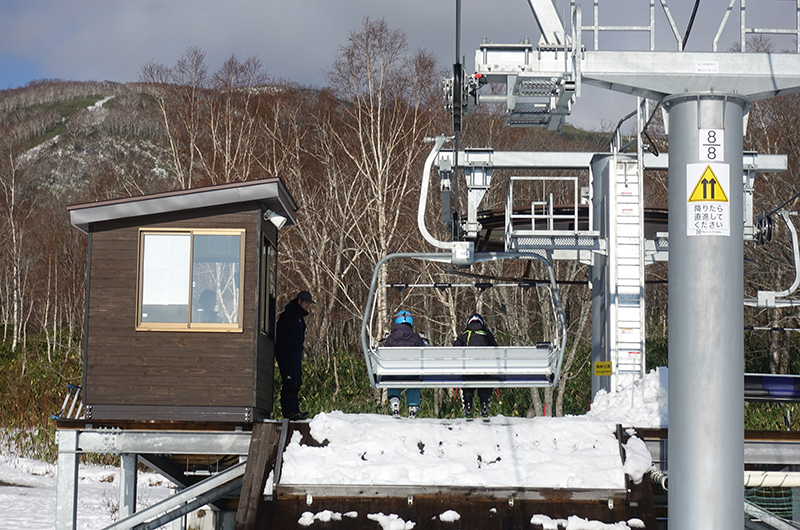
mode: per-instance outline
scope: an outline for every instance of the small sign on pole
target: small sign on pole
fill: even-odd
[[[730,203],[728,195],[730,187],[729,165],[717,163],[695,163],[686,165],[687,207],[687,236],[730,236]]]
[[[612,361],[599,361],[594,363],[594,376],[610,376],[613,374]]]
[[[699,129],[699,160],[709,162],[724,162],[724,129]]]

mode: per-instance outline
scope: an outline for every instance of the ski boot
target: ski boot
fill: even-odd
[[[467,420],[471,420],[473,418],[472,407],[472,403],[468,402],[465,401],[463,404],[463,408],[464,416]]]
[[[408,418],[410,419],[414,419],[419,409],[419,406],[411,405],[413,406],[409,406],[408,411]]]
[[[488,421],[489,419],[489,402],[487,401],[481,401],[481,405],[480,412],[481,416],[484,421]]]
[[[400,402],[399,398],[395,397],[394,397],[390,399],[390,409],[392,414],[394,418],[399,418],[400,416]]]

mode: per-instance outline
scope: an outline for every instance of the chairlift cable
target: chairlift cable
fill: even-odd
[[[790,198],[784,202],[779,206],[775,208],[767,214],[764,216],[768,217],[773,215],[782,209],[788,204],[795,200],[796,199],[800,196],[800,191],[796,193]]]
[[[451,274],[470,277],[478,279],[493,280],[501,282],[516,283],[534,283],[538,285],[549,285],[550,283],[549,279],[538,279],[500,276],[475,273],[468,272],[455,269],[446,269],[442,267],[443,271]],[[556,280],[556,284],[569,285],[586,285],[587,281],[569,280]]]
[[[447,269],[442,267],[443,271],[451,274],[472,277],[477,279],[496,280],[501,282],[518,283],[533,283],[538,284],[547,285],[551,282],[546,279],[535,279],[524,277],[509,277],[493,275],[489,275],[469,272],[455,269]],[[587,280],[560,280],[556,279],[555,283],[561,285],[587,285]],[[669,280],[646,280],[644,284],[651,285],[667,284]]]
[[[771,327],[749,326],[744,326],[744,331],[764,331],[777,332],[800,331],[800,328],[776,327]]]

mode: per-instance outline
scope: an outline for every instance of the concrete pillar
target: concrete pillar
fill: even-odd
[[[669,160],[669,524],[669,530],[727,530],[744,527],[742,478],[744,464],[743,345],[743,216],[742,159],[743,119],[749,102],[742,96],[707,94],[670,96],[662,102],[668,114]]]
[[[55,530],[75,530],[77,522],[78,467],[78,443],[79,431],[73,430],[57,430],[58,444],[57,477],[56,520]]]

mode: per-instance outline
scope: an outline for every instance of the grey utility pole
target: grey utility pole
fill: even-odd
[[[661,2],[678,43],[677,51],[655,51],[655,21],[652,1],[649,26],[600,28],[595,7],[594,25],[582,26],[581,6],[571,2],[569,22],[565,27],[553,0],[528,0],[543,36],[535,47],[528,42],[506,45],[484,41],[474,57],[480,83],[506,85],[506,94],[477,94],[477,102],[506,104],[506,123],[512,126],[545,126],[552,130],[559,129],[583,83],[662,102],[669,139],[669,473],[670,477],[669,526],[671,530],[741,529],[744,525],[743,472],[744,464],[743,347],[743,132],[750,102],[800,91],[800,53],[716,53],[716,43],[728,17],[724,17],[711,52],[686,52],[665,0]],[[650,32],[650,51],[598,51],[598,33],[604,29]],[[740,4],[742,51],[746,34],[768,32],[745,26],[744,2]],[[594,32],[594,50],[586,50],[581,38],[584,31]],[[779,31],[793,34],[800,44],[800,23],[796,29]]]

